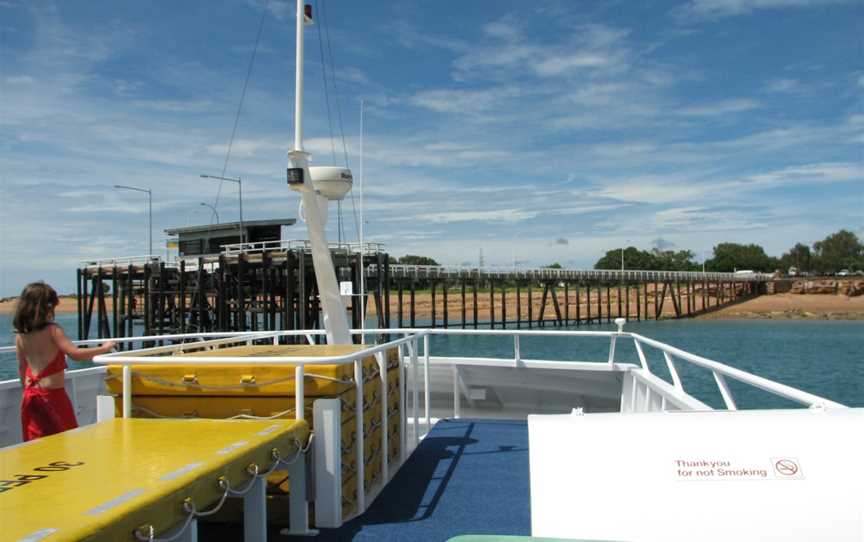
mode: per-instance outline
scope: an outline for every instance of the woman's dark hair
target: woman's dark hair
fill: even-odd
[[[39,281],[27,285],[23,290],[17,301],[13,322],[14,329],[19,333],[27,333],[42,329],[51,323],[50,316],[55,308],[59,303],[59,299],[55,290],[46,283]]]

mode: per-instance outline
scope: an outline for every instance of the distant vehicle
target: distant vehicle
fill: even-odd
[[[798,271],[796,267],[792,266],[794,267],[789,267],[787,274],[789,276],[793,277],[798,275]]]
[[[746,275],[752,274],[756,273],[752,270],[737,270],[733,273],[736,275]]]
[[[850,275],[850,271],[848,269],[844,269],[837,273],[837,276],[841,276],[843,277],[848,276]]]

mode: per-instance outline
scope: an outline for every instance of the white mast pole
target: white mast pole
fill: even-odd
[[[324,319],[328,344],[348,344],[352,342],[344,305],[341,298],[331,254],[324,230],[327,205],[327,201],[313,186],[308,165],[310,155],[302,150],[303,40],[303,27],[305,23],[304,0],[297,0],[296,42],[295,113],[295,138],[294,149],[288,153],[291,170],[302,170],[302,182],[288,185],[300,192],[308,230],[314,267]]]
[[[364,134],[365,100],[361,99],[360,124],[360,178],[359,182],[360,202],[360,222],[359,226],[360,246],[360,298],[361,330],[365,330],[365,303],[366,299],[365,284],[364,245],[364,211],[363,186],[365,174],[364,165]],[[365,344],[365,334],[361,334],[361,343]]]
[[[303,52],[304,20],[305,16],[304,11],[304,4],[303,0],[297,0],[296,7],[296,32],[295,85],[295,132],[294,151],[303,151],[302,140],[302,112],[303,90]]]

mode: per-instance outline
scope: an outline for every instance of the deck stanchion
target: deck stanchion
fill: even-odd
[[[267,537],[267,524],[266,489],[267,485],[266,478],[256,476],[251,483],[252,484],[247,494],[243,496],[243,515],[244,541],[266,541]]]
[[[427,435],[431,428],[430,401],[430,388],[431,384],[430,379],[430,366],[429,335],[425,333],[423,337],[424,351],[424,412],[426,423],[426,427]]]
[[[514,363],[517,368],[522,364],[521,357],[520,335],[514,333]]]
[[[725,404],[728,410],[737,410],[737,406],[732,395],[732,393],[728,386],[724,377],[716,371],[712,371],[712,373],[720,391]]]
[[[454,410],[454,418],[457,419],[461,418],[461,402],[459,381],[459,377],[458,366],[454,364],[452,367],[453,377]]]
[[[413,437],[415,448],[419,441],[419,391],[418,387],[419,381],[419,361],[416,349],[410,349],[409,352],[412,371],[412,407],[413,429]]]
[[[122,395],[123,399],[122,404],[122,418],[131,418],[131,390],[132,386],[131,377],[131,366],[128,364],[124,364],[122,368]]]
[[[389,479],[389,444],[388,440],[389,434],[389,414],[388,385],[388,370],[387,365],[386,352],[379,352],[375,354],[379,369],[379,375],[381,386],[382,422],[383,429],[381,438],[382,454],[382,478],[385,484]],[[400,359],[402,356],[402,345],[400,344],[398,348]]]
[[[403,462],[408,458],[407,447],[407,394],[408,390],[407,383],[407,372],[405,367],[404,358],[399,357],[399,376],[400,392],[399,396],[400,404],[400,461]],[[417,352],[417,344],[416,339],[408,343],[409,357],[412,352]]]
[[[356,396],[355,404],[356,460],[356,474],[357,486],[356,491],[357,513],[362,514],[365,510],[365,467],[364,450],[365,446],[364,431],[364,414],[363,410],[364,396],[363,367],[361,358],[354,361],[354,372]]]
[[[304,420],[305,416],[304,379],[305,379],[304,370],[304,365],[299,363],[295,369],[295,418],[300,421]]]

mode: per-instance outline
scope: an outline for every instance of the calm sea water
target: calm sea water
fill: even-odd
[[[684,320],[675,321],[631,323],[624,328],[685,350],[850,406],[864,407],[864,321],[714,321]],[[523,337],[520,341],[522,358],[591,361],[607,360],[609,341],[603,338],[569,338]],[[513,357],[513,341],[509,337],[432,337],[431,350],[433,355],[461,355]],[[679,362],[679,371],[686,390],[712,406],[722,407],[722,400],[711,375],[708,371]],[[729,382],[741,408],[781,408],[794,405],[751,387]],[[16,378],[14,354],[0,353],[0,380]],[[661,353],[648,349],[646,353],[652,370],[668,380],[669,376]],[[10,316],[0,314],[0,345],[14,344]],[[616,360],[637,362],[637,355],[631,341],[624,341],[618,345]],[[76,338],[77,320],[75,315],[59,315],[58,322],[72,339]],[[582,329],[611,329],[615,326],[591,326]],[[71,362],[71,368],[86,367],[90,364]]]

